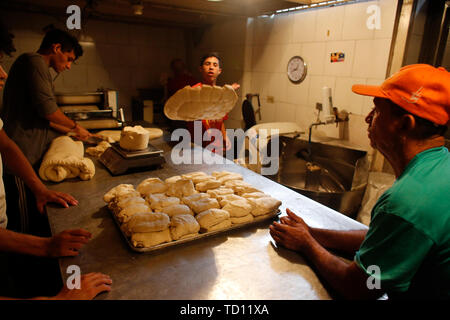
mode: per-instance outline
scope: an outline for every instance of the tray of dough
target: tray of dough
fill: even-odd
[[[193,172],[167,178],[164,181],[157,177],[150,177],[140,182],[136,188],[131,184],[120,184],[111,189],[104,195],[103,199],[107,204],[107,208],[130,249],[139,253],[151,252],[221,234],[225,234],[234,230],[254,225],[264,221],[276,218],[280,213],[280,201],[262,192],[243,180],[242,174],[225,171],[209,174],[202,172]]]
[[[121,224],[118,220],[116,216],[109,210],[114,220],[122,235],[130,249],[136,252],[144,253],[149,252],[153,252],[164,249],[164,248],[171,247],[192,242],[209,237],[228,233],[233,230],[255,225],[263,221],[273,219],[282,213],[278,208],[276,211],[265,215],[254,218],[251,222],[244,223],[231,225],[231,226],[221,230],[212,231],[208,232],[200,233],[198,235],[183,239],[175,240],[146,248],[147,247],[137,247],[133,245],[130,239],[121,228]]]

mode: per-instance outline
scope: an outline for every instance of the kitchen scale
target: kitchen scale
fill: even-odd
[[[130,171],[141,171],[154,169],[166,162],[163,156],[163,150],[158,149],[149,143],[147,149],[136,151],[129,151],[120,147],[119,142],[111,144],[111,145],[101,156],[99,160],[110,172],[113,175],[120,175]]]

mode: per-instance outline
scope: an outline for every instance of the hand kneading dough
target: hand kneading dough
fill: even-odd
[[[171,235],[173,240],[177,240],[188,235],[194,235],[198,233],[200,229],[200,226],[196,219],[191,215],[182,214],[174,216],[171,220],[170,229]]]
[[[192,181],[187,179],[180,179],[175,182],[176,183],[171,183],[168,188],[166,192],[167,196],[172,196],[180,198],[191,195],[197,193],[197,192],[194,187],[194,185]]]
[[[248,215],[241,217],[230,217],[232,224],[240,224],[250,222],[254,220],[254,218],[252,214],[248,214]]]
[[[177,215],[189,215],[193,216],[194,214],[193,212],[187,205],[183,204],[174,204],[176,205],[171,205],[163,208],[159,210],[167,214],[171,218]]]
[[[170,220],[169,216],[164,213],[158,212],[153,213],[137,213],[132,216],[128,221],[126,227],[129,233],[136,233],[151,232],[160,231],[164,230],[168,228],[170,224]]]
[[[221,186],[221,184],[219,181],[211,179],[209,180],[208,180],[198,183],[195,187],[197,191],[204,192],[208,190],[217,188]]]
[[[135,191],[134,186],[130,184],[121,184],[116,186],[111,189],[104,195],[103,200],[107,203],[111,202],[117,195],[126,193],[133,192]]]
[[[203,211],[196,216],[196,218],[201,228],[206,230],[209,231],[215,226],[223,223],[223,225],[220,225],[220,228],[226,225],[230,225],[231,224],[230,217],[229,213],[227,211],[219,209],[213,208],[214,209],[210,209]]]
[[[128,150],[145,150],[148,146],[149,137],[150,133],[141,126],[138,125],[133,127],[127,126],[122,130],[119,144],[121,148]]]
[[[140,233],[133,233],[131,237],[131,241],[133,245],[134,246],[138,248],[147,248],[168,242],[171,242],[172,240],[169,229],[164,230],[156,232]]]
[[[59,182],[65,179],[78,177],[82,180],[90,180],[95,174],[95,166],[91,159],[84,157],[84,147],[82,141],[75,141],[71,138],[67,136],[60,136],[53,140],[48,150],[44,156],[39,171],[40,177],[45,181]]]
[[[242,217],[247,215],[251,213],[252,209],[252,204],[248,201],[245,199],[241,199],[243,200],[236,200],[228,202],[222,209],[228,211],[230,215],[230,217]]]
[[[278,200],[272,197],[268,196],[269,197],[257,198],[249,198],[248,200],[252,203],[253,207],[251,214],[254,216],[258,216],[267,214],[273,212],[281,205],[281,201]]]
[[[200,87],[193,87],[187,86],[179,90],[172,96],[168,99],[164,107],[164,113],[169,119],[191,121],[202,119],[209,120],[222,119],[225,115],[231,111],[236,103],[238,98],[234,90],[229,84],[222,87],[216,86],[203,85]]]
[[[140,213],[150,213],[152,212],[148,205],[146,204],[137,204],[126,207],[120,211],[117,215],[118,220],[122,223],[127,223],[131,218],[133,216]]]
[[[149,178],[144,180],[137,186],[136,190],[142,194],[144,196],[155,193],[163,193],[167,190],[167,186],[161,179],[157,178]]]

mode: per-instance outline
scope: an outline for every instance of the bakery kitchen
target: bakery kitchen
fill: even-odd
[[[211,317],[214,311],[214,307],[190,306],[192,305],[188,304],[187,306],[183,307],[181,307],[180,314],[183,315],[207,315],[209,319],[210,316]]]

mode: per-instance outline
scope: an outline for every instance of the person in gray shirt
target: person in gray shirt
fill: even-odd
[[[70,70],[72,63],[78,59],[83,53],[82,48],[75,37],[64,31],[57,29],[51,29],[45,34],[39,49],[36,53],[25,53],[19,56],[13,64],[4,88],[3,105],[0,116],[4,121],[4,129],[6,133],[19,147],[33,167],[37,171],[41,161],[52,140],[62,134],[73,132],[78,139],[83,140],[87,139],[91,134],[74,121],[65,116],[63,112],[58,108],[54,94],[53,80],[50,71],[50,67],[59,74],[65,70]],[[4,180],[8,206],[20,214],[9,216],[8,228],[15,231],[30,233],[37,235],[48,235],[49,230],[47,218],[36,211],[34,195],[25,185],[22,180],[9,172],[5,172]]]

